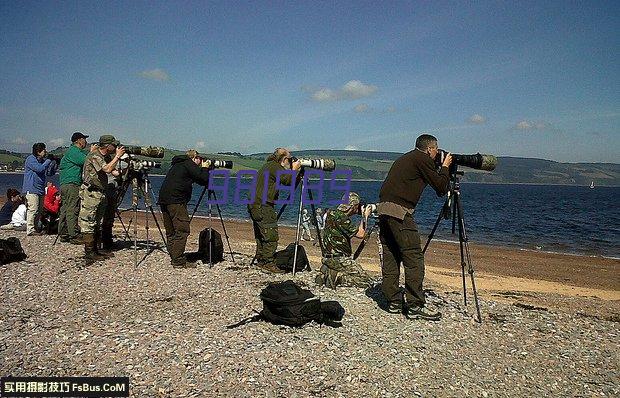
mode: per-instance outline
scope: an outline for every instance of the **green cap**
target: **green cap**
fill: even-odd
[[[342,201],[346,201],[348,203],[341,204],[336,208],[339,210],[345,212],[351,209],[351,208],[360,204],[360,197],[357,193],[353,192],[349,192],[348,199],[345,193],[344,197],[343,195]]]
[[[102,145],[106,145],[111,144],[115,146],[119,146],[120,144],[120,142],[118,140],[117,141],[113,135],[101,135],[99,139],[99,144]]]

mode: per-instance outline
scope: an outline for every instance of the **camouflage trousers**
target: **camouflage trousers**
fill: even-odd
[[[322,284],[333,289],[337,286],[343,286],[365,288],[369,287],[372,283],[372,278],[356,261],[349,257],[341,256],[343,257],[322,258],[322,265],[320,273],[317,277],[317,283]]]
[[[259,264],[271,263],[275,263],[275,251],[276,253],[279,238],[277,220],[277,215],[274,208],[268,205],[248,205],[248,211],[253,222],[254,234],[256,242],[256,259]]]
[[[80,189],[80,196],[81,204],[79,216],[81,232],[87,234],[98,232],[100,224],[105,212],[106,204],[105,195],[102,191],[88,190],[85,185],[82,185]]]

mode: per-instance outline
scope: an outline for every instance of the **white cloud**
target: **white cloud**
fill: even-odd
[[[338,96],[337,93],[330,89],[326,88],[322,88],[314,92],[311,97],[314,101],[321,102],[329,102],[338,100]]]
[[[388,106],[386,110],[389,113],[395,113],[396,111],[396,107],[392,106]]]
[[[526,131],[541,131],[557,133],[562,133],[562,131],[548,122],[544,121],[536,121],[522,120],[516,124],[514,128],[517,130]]]
[[[519,122],[518,122],[516,126],[515,125],[516,129],[521,130],[530,130],[533,128],[533,124],[530,122],[526,120],[524,120]]]
[[[307,87],[301,88],[305,91],[309,92],[312,100],[318,102],[329,102],[345,100],[352,100],[359,99],[371,96],[378,90],[377,86],[366,84],[358,80],[350,80],[338,89],[326,88],[312,89]]]
[[[348,151],[355,151],[359,149],[357,146],[351,145],[347,145],[344,149]]]
[[[196,148],[200,148],[201,149],[206,147],[206,145],[205,141],[200,141],[196,142]]]
[[[474,114],[467,120],[471,123],[476,124],[482,124],[486,123],[486,118],[483,116],[479,114]]]
[[[62,138],[53,138],[55,139],[48,140],[47,143],[48,149],[55,149],[58,147],[64,145],[62,144],[66,144],[64,139]]]
[[[293,144],[291,145],[290,145],[286,148],[289,149],[291,151],[297,151],[301,150],[301,146],[297,144]]]
[[[141,143],[142,142],[138,139],[131,139],[129,142],[130,145],[140,145]]]
[[[369,112],[370,108],[368,105],[369,104],[359,104],[354,107],[354,111],[358,113],[364,113]]]
[[[351,80],[344,85],[341,89],[342,94],[349,99],[357,99],[371,96],[378,90],[377,86],[365,84],[358,80]]]
[[[140,76],[146,79],[149,79],[159,81],[165,81],[169,80],[169,75],[164,70],[159,68],[154,68],[156,69],[146,70],[140,72]]]

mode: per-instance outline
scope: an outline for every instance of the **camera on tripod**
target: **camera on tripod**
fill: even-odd
[[[233,162],[228,160],[212,159],[202,159],[202,162],[201,167],[206,168],[219,168],[232,169],[233,167]]]
[[[321,159],[323,158],[315,159],[311,159],[291,157],[290,162],[293,163],[299,161],[302,167],[306,167],[326,171],[334,171],[336,166],[335,160],[331,159]]]
[[[458,165],[464,166],[480,170],[493,171],[498,163],[497,159],[494,155],[482,154],[478,153],[472,155],[452,154],[452,159],[453,159],[451,168]],[[434,160],[437,167],[441,167],[445,158],[448,154],[448,152],[439,148],[437,154]]]

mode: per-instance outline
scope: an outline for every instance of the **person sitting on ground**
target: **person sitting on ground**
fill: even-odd
[[[0,226],[0,229],[7,230],[15,230],[24,231],[26,230],[27,216],[27,202],[25,196],[20,196],[17,203],[19,203],[16,209],[12,215],[11,222],[8,224]]]
[[[352,257],[352,251],[351,238],[363,238],[366,232],[367,219],[371,211],[370,207],[365,208],[360,224],[356,226],[349,217],[355,214],[361,214],[360,197],[356,192],[351,192],[343,197],[343,203],[336,208],[328,210],[322,240],[324,247],[321,270],[316,279],[316,283],[335,289],[337,285],[366,288],[372,283],[372,279]]]
[[[43,227],[47,232],[49,234],[55,234],[58,230],[58,217],[61,204],[61,195],[59,190],[51,183],[47,188],[43,206],[44,208],[41,220]]]
[[[14,188],[9,188],[7,191],[7,200],[0,210],[0,226],[10,224],[12,216],[13,213],[19,205],[20,201],[20,194],[18,190]]]

